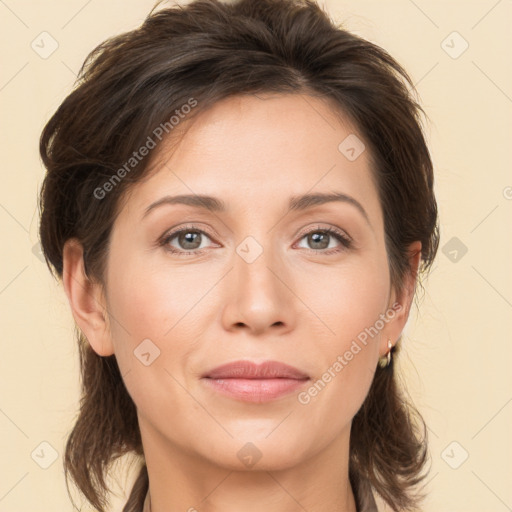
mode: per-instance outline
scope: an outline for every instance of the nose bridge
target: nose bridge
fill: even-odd
[[[280,287],[276,281],[277,279],[276,275],[280,272],[279,258],[277,254],[278,249],[273,247],[272,236],[266,235],[264,241],[262,235],[249,235],[236,246],[235,273],[236,280],[239,286],[249,288],[246,291],[254,294],[259,292],[269,295],[273,295],[279,292]]]
[[[228,310],[233,314],[229,315],[229,323],[245,323],[250,329],[261,330],[277,323],[290,324],[290,316],[292,295],[286,285],[286,271],[279,253],[279,248],[274,247],[274,237],[262,229],[246,237],[236,246],[233,265],[230,305]]]
[[[279,265],[278,248],[275,243],[276,230],[270,226],[265,214],[261,209],[250,211],[241,204],[240,215],[236,224],[237,233],[244,236],[235,247],[235,265],[237,277],[239,277],[241,282],[248,281],[263,284],[272,276],[275,278],[270,269],[274,270],[275,267]],[[258,201],[254,200],[250,201],[254,204],[258,204]]]

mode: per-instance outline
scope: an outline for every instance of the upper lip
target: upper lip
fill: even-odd
[[[202,378],[210,378],[214,379],[231,378],[260,379],[284,378],[295,379],[308,379],[309,376],[296,368],[281,362],[269,360],[258,364],[252,361],[246,360],[239,360],[227,363],[208,371],[202,375]]]

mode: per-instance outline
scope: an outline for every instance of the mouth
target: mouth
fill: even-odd
[[[238,360],[221,365],[210,370],[201,376],[204,378],[221,379],[233,378],[248,379],[272,379],[281,378],[301,380],[310,378],[307,374],[292,366],[276,361],[265,361],[259,364],[249,360]]]
[[[277,361],[266,361],[260,364],[245,360],[239,360],[219,366],[203,374],[201,379],[209,388],[230,398],[246,402],[261,403],[273,400],[290,394],[304,386],[311,379],[308,375],[294,367]]]

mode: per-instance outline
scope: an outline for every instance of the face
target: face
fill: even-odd
[[[154,150],[159,162],[153,173],[131,189],[114,224],[107,264],[106,293],[109,331],[103,339],[87,336],[99,353],[115,353],[126,386],[137,407],[143,440],[173,453],[184,453],[226,468],[240,468],[243,454],[261,456],[260,469],[288,468],[321,452],[340,439],[348,439],[351,422],[368,392],[380,356],[384,354],[388,337],[394,344],[406,321],[390,284],[381,206],[371,172],[367,148],[358,155],[363,139],[356,128],[319,98],[293,94],[237,97],[221,101],[195,118],[176,148],[163,143]],[[297,368],[308,379],[296,380],[280,394],[275,392],[276,381],[268,382],[267,395],[248,385],[252,393],[227,395],[203,376],[219,365],[237,360],[278,361]],[[223,210],[173,201],[161,199],[182,195],[211,196],[224,204]],[[299,200],[305,194],[339,194],[337,201]]]

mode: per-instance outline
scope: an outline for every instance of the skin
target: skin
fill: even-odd
[[[73,239],[65,244],[63,284],[76,322],[99,356],[115,354],[127,388],[136,405],[149,475],[152,512],[182,511],[356,511],[354,497],[348,478],[348,452],[351,422],[369,390],[379,358],[387,353],[387,339],[394,344],[404,328],[413,296],[419,259],[420,241],[410,245],[411,270],[403,293],[398,297],[390,282],[382,210],[370,169],[368,149],[351,162],[337,148],[350,133],[364,139],[347,120],[334,115],[334,108],[321,99],[302,95],[261,95],[229,98],[198,114],[176,148],[163,143],[155,150],[159,163],[149,178],[137,183],[127,196],[113,227],[104,287],[84,276],[81,246]],[[210,390],[200,378],[204,371],[236,359],[277,360],[295,366],[310,376],[309,389],[366,328],[371,327],[397,300],[403,307],[307,405],[299,402],[296,392],[271,402],[253,404],[229,398]],[[183,205],[166,205],[155,208],[141,221],[145,208],[164,195],[208,194],[225,200],[229,211],[215,213]],[[307,193],[341,191],[360,202],[370,222],[349,202],[333,202],[287,214],[288,197]],[[193,247],[177,237],[162,247],[157,242],[166,232],[189,224],[208,233]],[[349,249],[329,235],[325,246],[308,239],[307,232],[315,233],[334,226],[354,239]],[[148,367],[134,356],[134,350],[148,337],[161,353]],[[248,236],[253,237],[264,251],[250,264],[235,251]],[[250,441],[262,455],[253,467],[246,467],[236,454]],[[169,246],[178,251],[192,250],[199,254],[179,256],[166,250]]]

